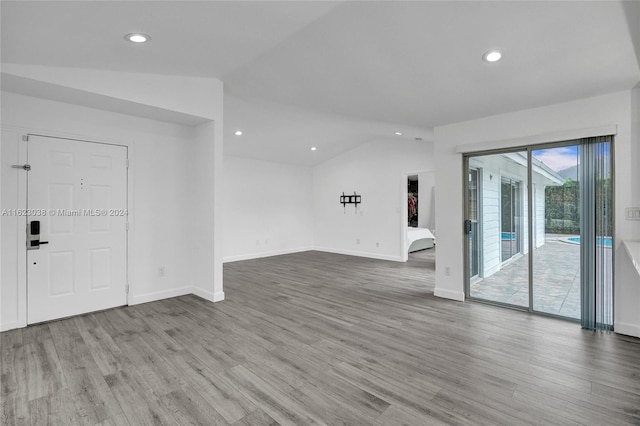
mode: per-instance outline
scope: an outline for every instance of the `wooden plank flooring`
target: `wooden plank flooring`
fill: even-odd
[[[213,304],[191,295],[91,314],[0,333],[2,424],[115,425],[133,424],[294,425],[317,424],[346,425],[482,425],[565,424],[604,425],[640,424],[640,340],[613,334],[583,331],[574,323],[479,304],[454,302],[433,297],[434,249],[413,254],[406,264],[315,252],[310,252],[225,264],[225,302]]]

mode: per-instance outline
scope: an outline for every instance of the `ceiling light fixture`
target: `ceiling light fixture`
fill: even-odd
[[[317,149],[318,148],[314,146],[309,149],[312,151],[316,151]]]
[[[235,137],[236,136],[240,136],[243,135],[243,132],[240,130],[238,130],[234,132]]]
[[[397,131],[396,130],[395,135],[400,136],[404,135],[403,134],[402,132]]]
[[[135,43],[144,43],[150,40],[151,38],[149,35],[140,33],[131,33],[124,36],[125,40]]]
[[[502,53],[498,50],[492,50],[485,52],[482,57],[482,59],[486,62],[492,63],[495,62],[499,61],[502,57]]]

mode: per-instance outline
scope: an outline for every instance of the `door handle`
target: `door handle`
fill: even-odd
[[[27,224],[27,250],[38,250],[40,245],[47,244],[50,242],[46,241],[40,241],[40,220],[34,220]]]
[[[30,246],[27,248],[30,250],[34,250],[38,249],[40,245],[50,244],[49,243],[48,241],[31,240],[33,241],[30,241]]]

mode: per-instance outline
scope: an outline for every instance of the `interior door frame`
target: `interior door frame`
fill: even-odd
[[[126,142],[92,136],[53,131],[28,129],[9,126],[2,126],[3,130],[16,132],[20,140],[18,151],[18,159],[23,163],[27,163],[28,143],[28,136],[34,136],[64,139],[87,143],[94,143],[126,147],[128,164],[126,180],[128,221],[126,236],[126,273],[127,279],[126,304],[130,306],[133,287],[132,279],[134,268],[134,260],[133,256],[135,244],[134,191],[134,161],[135,145],[131,142]],[[23,250],[18,250],[18,262],[25,268],[19,268],[18,281],[18,322],[17,327],[26,327],[28,316],[28,296],[27,263],[26,242]],[[20,171],[21,175],[18,179],[19,208],[27,209],[28,173]],[[27,216],[22,220],[18,220],[17,228],[19,248],[22,242],[26,241]]]

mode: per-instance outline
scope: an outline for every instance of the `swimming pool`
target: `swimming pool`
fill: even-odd
[[[612,237],[601,237],[597,237],[597,245],[601,246],[602,244],[606,247],[612,247]],[[580,237],[578,236],[576,237],[569,237],[565,239],[565,241],[571,243],[576,244],[580,244]],[[604,240],[604,245],[603,243]]]

